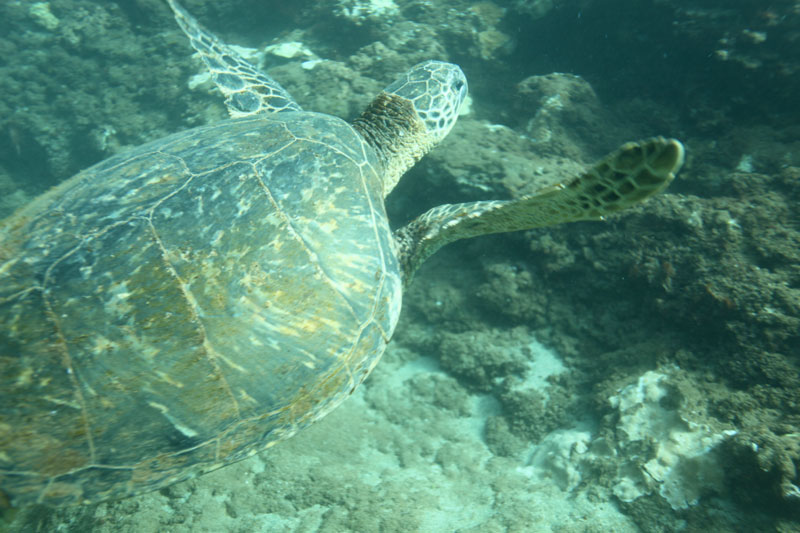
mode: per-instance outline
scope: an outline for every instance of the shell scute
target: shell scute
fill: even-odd
[[[283,113],[279,116],[235,119],[177,134],[112,158],[76,176],[0,226],[0,314],[9,326],[0,335],[3,393],[22,400],[0,406],[0,425],[14,428],[0,444],[0,481],[17,505],[37,501],[54,505],[118,497],[157,488],[251,455],[321,417],[350,394],[381,355],[397,320],[401,283],[383,203],[381,177],[375,157],[351,127],[336,118],[312,113]]]

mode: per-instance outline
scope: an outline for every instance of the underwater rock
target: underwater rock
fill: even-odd
[[[300,57],[307,58],[313,58],[317,56],[304,44],[302,42],[294,41],[287,41],[268,46],[263,51],[267,53],[279,57],[287,59],[292,59]]]
[[[475,55],[485,60],[491,60],[501,56],[507,55],[513,51],[513,39],[506,33],[500,30],[498,26],[505,15],[507,10],[490,1],[474,3],[468,10],[473,14],[477,24],[473,32],[476,51]]]
[[[564,491],[571,491],[578,487],[583,478],[582,464],[587,456],[592,433],[584,429],[574,428],[554,431],[548,434],[536,448],[530,460],[530,464],[538,476],[550,478]]]
[[[338,11],[342,15],[359,25],[368,19],[384,17],[398,13],[399,9],[397,4],[392,0],[343,0],[339,2]]]
[[[439,350],[441,367],[461,379],[467,385],[477,390],[488,391],[499,381],[510,375],[522,373],[526,367],[526,355],[515,340],[499,332],[490,331],[488,332],[444,333]]]
[[[504,263],[488,264],[485,268],[487,281],[479,286],[477,293],[483,304],[497,313],[515,320],[532,322],[547,314],[547,303],[545,294],[538,290],[542,286],[542,281],[526,268]]]
[[[796,508],[800,502],[800,477],[797,472],[800,465],[800,435],[789,423],[783,430],[789,433],[777,434],[766,427],[744,431],[738,434],[723,446],[726,456],[726,477],[736,499],[745,504],[774,507],[778,504],[785,508]],[[763,487],[769,490],[753,490],[757,487]]]
[[[525,122],[523,126],[527,135],[537,146],[537,151],[556,154],[569,159],[584,161],[587,155],[592,159],[600,155],[597,151],[600,146],[613,144],[616,130],[619,126],[619,119],[603,107],[591,85],[579,76],[566,73],[552,73],[545,75],[530,76],[518,84],[514,107]]]
[[[54,30],[59,26],[60,22],[58,18],[54,16],[50,10],[49,2],[37,2],[32,4],[29,11],[35,22],[41,26],[49,30]]]
[[[514,6],[517,11],[528,14],[535,19],[541,18],[548,14],[554,7],[554,0],[518,0],[514,2]]]
[[[704,494],[723,491],[724,477],[717,445],[737,433],[732,430],[722,430],[718,424],[692,410],[685,409],[686,397],[671,375],[649,370],[609,399],[609,403],[618,412],[616,452],[618,463],[618,477],[612,491],[621,501],[629,502],[656,491],[676,510],[695,505]]]

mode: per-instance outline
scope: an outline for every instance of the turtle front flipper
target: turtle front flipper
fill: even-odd
[[[442,205],[428,211],[395,233],[399,259],[403,272],[404,284],[408,285],[422,262],[444,245],[460,239],[494,233],[523,230],[582,220],[600,220],[604,216],[635,205],[666,188],[684,162],[684,148],[678,140],[659,137],[637,142],[627,143],[579,176],[544,189],[535,194],[510,201],[483,201],[471,203]]]
[[[283,87],[267,74],[261,72],[213,34],[201,26],[196,19],[174,0],[167,0],[174,13],[176,20],[211,73],[214,82],[226,98],[225,102],[231,117],[249,116],[262,113],[273,113],[285,111],[301,111],[300,107]]]

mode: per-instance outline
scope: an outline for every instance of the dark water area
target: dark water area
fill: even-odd
[[[7,453],[21,421],[0,415],[0,531],[136,532],[191,531],[321,532],[787,532],[800,530],[800,221],[800,4],[794,1],[717,0],[455,0],[181,1],[183,7],[245,59],[278,81],[302,108],[353,120],[400,73],[429,58],[458,63],[468,78],[470,95],[448,137],[408,171],[385,202],[390,225],[397,229],[435,205],[496,199],[518,200],[556,183],[566,182],[624,143],[660,135],[681,140],[687,160],[671,186],[643,204],[606,218],[468,239],[446,246],[423,265],[403,295],[402,313],[387,351],[370,376],[340,407],[298,434],[239,462],[164,488],[113,501],[57,508],[35,505],[13,508],[4,488],[17,471]],[[0,221],[85,168],[164,136],[228,119],[225,103],[163,0],[0,2]],[[0,329],[12,331],[3,274],[15,261],[9,218],[0,223]],[[0,370],[0,403],[12,407],[30,402],[16,387],[29,379],[9,365]],[[0,361],[10,361],[16,354],[2,333]],[[194,432],[165,416],[185,438]],[[125,442],[127,455],[136,455],[138,443]],[[156,402],[170,413],[169,396]],[[87,323],[86,336],[101,327]]]

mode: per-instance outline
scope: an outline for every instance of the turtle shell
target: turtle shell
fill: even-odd
[[[59,505],[121,497],[158,488],[247,457],[295,433],[339,404],[373,369],[394,329],[401,304],[401,279],[383,202],[382,171],[372,150],[345,121],[304,111],[226,121],[175,134],[106,160],[57,187],[0,225],[0,488],[15,505],[37,503]]]

